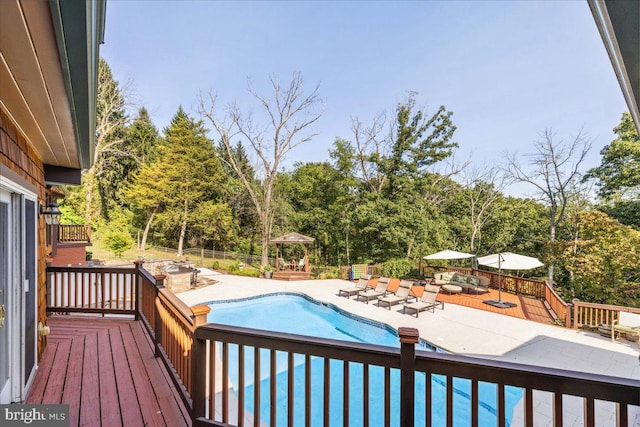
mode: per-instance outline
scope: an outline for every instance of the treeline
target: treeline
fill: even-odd
[[[84,173],[82,186],[70,188],[62,206],[65,222],[90,223],[116,253],[134,245],[136,236],[142,246],[151,243],[175,248],[194,247],[267,255],[264,240],[293,230],[317,239],[311,256],[314,265],[338,265],[408,260],[417,265],[419,257],[447,248],[480,254],[509,251],[538,257],[550,267],[556,288],[564,297],[604,303],[640,305],[640,167],[640,139],[627,112],[615,131],[618,137],[602,151],[602,166],[582,174],[579,156],[590,148],[581,138],[564,147],[548,132],[535,157],[555,166],[557,176],[565,176],[567,165],[577,165],[558,185],[563,197],[552,191],[539,199],[511,197],[503,193],[506,183],[540,179],[534,170],[541,164],[530,165],[534,172],[518,176],[515,163],[492,167],[475,166],[471,161],[455,163],[457,145],[452,113],[442,106],[431,115],[417,105],[413,92],[391,112],[365,122],[353,118],[352,135],[335,139],[326,161],[296,164],[286,171],[281,162],[290,149],[302,143],[313,144],[312,134],[302,134],[316,119],[317,89],[304,95],[301,76],[296,74],[290,85],[280,86],[275,77],[271,79],[275,95],[270,105],[267,98],[256,95],[271,116],[273,126],[256,131],[237,106],[224,118],[215,112],[215,98],[201,99],[200,114],[206,122],[191,116],[180,106],[170,124],[160,133],[143,107],[132,120],[126,117],[126,95],[103,60],[99,71],[98,139],[94,166]],[[588,198],[590,182],[597,185],[599,198],[596,204]],[[545,149],[550,147],[568,155],[551,157]],[[540,185],[552,188],[554,181],[548,176]],[[207,125],[217,136],[212,140]]]

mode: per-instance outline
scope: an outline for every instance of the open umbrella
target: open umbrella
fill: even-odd
[[[478,264],[489,267],[497,268],[499,271],[499,298],[496,300],[488,300],[483,302],[485,303],[500,308],[516,307],[516,304],[507,302],[501,300],[501,270],[527,270],[540,267],[545,265],[536,258],[517,254],[509,252],[502,252],[477,258]]]
[[[474,255],[462,252],[455,251],[451,250],[444,250],[424,257],[422,258],[429,260],[435,259],[438,260],[443,259],[447,260],[456,259],[461,259],[470,258],[474,256]]]

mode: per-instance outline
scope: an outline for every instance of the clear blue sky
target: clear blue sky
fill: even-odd
[[[295,71],[301,71],[309,90],[318,82],[325,110],[314,130],[320,134],[314,140],[289,154],[288,163],[328,160],[328,152],[336,136],[351,139],[351,116],[367,121],[384,109],[391,110],[411,91],[418,91],[417,102],[432,113],[441,105],[453,112],[459,160],[472,156],[478,164],[499,161],[506,150],[526,154],[545,128],[554,128],[559,138],[571,139],[582,126],[594,144],[586,166],[591,167],[600,164],[599,151],[615,137],[611,129],[618,124],[626,105],[586,1],[460,2],[288,2],[140,1],[110,0],[107,5],[106,36],[101,51],[119,81],[132,79],[136,104],[147,108],[160,131],[167,125],[180,104],[195,117],[199,91],[214,90],[223,104],[236,100],[243,109],[258,109],[246,91],[247,78],[252,78],[256,91],[267,94],[268,73],[275,73],[286,82]]]

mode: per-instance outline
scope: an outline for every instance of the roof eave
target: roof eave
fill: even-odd
[[[76,139],[80,168],[85,169],[92,166],[95,147],[95,131],[99,46],[103,42],[104,36],[106,5],[106,0],[73,1],[49,0],[50,7],[64,79]]]
[[[640,49],[640,3],[636,1],[596,0],[587,0],[622,90],[624,97],[637,129],[640,131]]]

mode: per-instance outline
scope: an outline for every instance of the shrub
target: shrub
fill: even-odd
[[[403,258],[388,261],[382,264],[380,270],[382,276],[393,278],[403,278],[408,276],[415,268],[414,263],[410,260]]]

